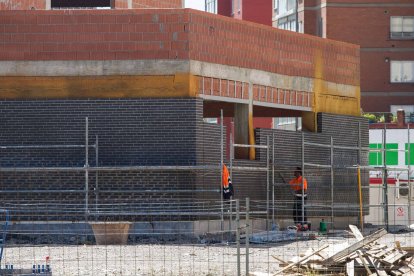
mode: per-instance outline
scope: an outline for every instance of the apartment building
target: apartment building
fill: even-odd
[[[273,26],[279,28],[357,44],[361,46],[361,106],[364,112],[395,112],[399,109],[404,109],[406,113],[414,112],[414,0],[374,0],[370,1],[362,0],[273,0]]]

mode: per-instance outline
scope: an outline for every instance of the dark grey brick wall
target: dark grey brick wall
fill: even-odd
[[[293,178],[294,167],[302,166],[302,132],[278,130],[257,129],[256,134],[257,143],[265,144],[268,136],[273,145],[275,154],[275,198],[279,205],[278,215],[290,217],[291,213],[291,206],[285,202],[291,200],[292,196],[289,185],[284,182]],[[363,118],[320,113],[318,117],[318,133],[303,133],[304,143],[314,143],[330,145],[332,136],[334,145],[341,146],[358,147],[358,129],[361,128],[361,147],[368,147],[368,122]],[[335,149],[333,161],[334,165],[334,195],[333,200],[338,208],[333,212],[338,216],[348,216],[358,205],[359,201],[358,196],[357,171],[351,167],[358,165],[358,150],[346,149]],[[304,173],[308,181],[308,204],[312,206],[309,210],[309,215],[331,215],[330,203],[332,199],[331,192],[331,169],[313,166],[305,166]],[[324,165],[331,165],[331,155],[330,148],[325,148],[312,145],[305,145],[305,163]],[[363,167],[368,165],[368,153],[362,150],[360,163]],[[266,153],[263,149],[258,151],[258,158],[261,160],[265,159]],[[363,202],[367,205],[369,197],[366,188],[363,197]],[[368,185],[368,174],[362,174],[363,184]],[[369,210],[365,208],[365,214]]]
[[[220,126],[203,123],[203,102],[199,99],[104,99],[100,100],[70,100],[0,101],[0,146],[52,145],[85,145],[85,117],[89,117],[89,143],[94,144],[97,135],[99,140],[99,166],[158,165],[191,165],[218,164],[220,159]],[[98,199],[100,204],[108,206],[128,203],[132,213],[141,213],[143,217],[150,207],[156,210],[167,210],[176,211],[177,202],[191,202],[195,199],[214,198],[218,200],[217,193],[190,193],[185,191],[205,189],[211,187],[211,181],[203,181],[205,172],[183,171],[124,171],[91,173],[88,179],[89,185],[89,202],[92,208]],[[82,211],[82,207],[85,201],[85,172],[5,172],[0,175],[1,190],[0,197],[3,206],[9,206],[43,203],[58,209],[63,204],[79,209],[63,216],[63,219],[75,219]],[[83,167],[85,163],[85,148],[4,149],[0,150],[0,167]],[[89,163],[91,167],[96,166],[95,149],[89,148]],[[48,211],[48,219],[62,219],[58,216]],[[36,218],[35,212],[22,218]]]
[[[105,99],[99,100],[74,100],[0,101],[0,146],[85,144],[85,117],[89,117],[89,143],[93,144],[97,135],[99,139],[99,166],[156,165],[220,165],[220,126],[203,123],[203,103],[201,99]],[[195,201],[220,201],[220,175],[218,170],[198,171],[134,171],[89,173],[89,202],[92,212],[97,199],[117,219],[177,219],[178,216],[169,215],[159,216],[150,214],[150,210],[163,211],[183,211]],[[31,206],[44,206],[48,219],[82,219],[82,207],[85,201],[85,172],[2,172],[0,176],[0,200],[5,207],[20,205],[30,211]],[[290,197],[289,187],[281,180],[280,174],[289,180],[293,168],[301,165],[301,133],[286,131],[257,129],[257,144],[265,144],[268,135],[275,150],[275,166],[276,200],[283,201]],[[85,160],[85,148],[80,148],[60,149],[0,149],[0,167],[83,167]],[[305,141],[329,144],[331,135],[336,145],[357,145],[358,121],[362,125],[362,146],[368,146],[368,124],[360,118],[318,114],[319,133],[305,133]],[[250,197],[252,201],[264,201],[266,197],[266,172],[233,170],[233,179],[236,198]],[[316,204],[330,200],[330,179],[329,170],[304,167],[309,183],[310,202]],[[337,169],[335,177],[335,201],[341,203],[355,203],[357,194],[355,170]],[[306,151],[306,163],[330,164],[330,150],[307,146]],[[357,164],[357,152],[336,150],[334,159],[339,168]],[[258,161],[235,160],[234,167],[265,167],[267,153],[263,150],[257,150]],[[46,219],[37,212],[21,214],[20,219]],[[66,204],[72,208],[64,217],[52,211]],[[95,149],[89,148],[89,166],[96,166]],[[361,165],[367,165],[367,154],[363,154]],[[280,208],[276,211],[281,215],[288,215]],[[256,203],[257,208],[263,210],[264,204]],[[92,218],[107,218],[101,214]],[[191,219],[191,216],[182,216],[181,219]],[[119,216],[120,212],[131,213]],[[364,201],[369,197],[365,193]],[[338,211],[337,215],[345,214]]]

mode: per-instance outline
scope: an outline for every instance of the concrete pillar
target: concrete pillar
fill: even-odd
[[[45,9],[47,10],[51,10],[51,0],[45,0]]]
[[[128,9],[132,9],[132,0],[128,0]]]
[[[248,124],[249,120],[249,104],[240,104],[236,103],[234,109],[234,144],[248,144],[249,140],[249,128]],[[240,148],[236,147],[234,152],[235,158],[242,159],[247,159],[249,156],[249,152],[248,148]]]
[[[249,84],[249,104],[235,104],[234,113],[234,140],[236,144],[255,145],[255,139],[253,121],[253,85]],[[255,160],[255,148],[235,148],[235,158]]]

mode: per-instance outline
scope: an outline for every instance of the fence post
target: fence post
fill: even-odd
[[[240,212],[239,203],[239,199],[236,199],[236,236],[237,254],[237,275],[239,276],[241,275],[240,268],[241,268],[240,261]]]
[[[88,221],[88,211],[89,187],[89,159],[89,124],[88,117],[86,117],[85,120],[85,220]]]
[[[245,241],[246,249],[246,262],[245,260],[246,268],[246,276],[249,276],[249,234],[250,224],[249,220],[250,204],[250,199],[248,198],[246,198],[246,218],[245,216],[246,222],[246,233],[245,231],[246,239],[246,243]]]

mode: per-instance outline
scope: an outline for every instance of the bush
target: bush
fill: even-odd
[[[369,123],[373,123],[378,122],[378,119],[374,114],[366,113],[362,116],[368,119],[369,121]]]

